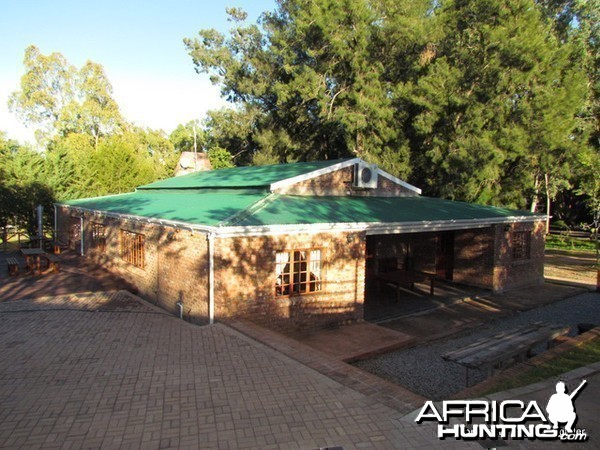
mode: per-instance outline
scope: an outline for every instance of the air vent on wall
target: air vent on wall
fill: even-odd
[[[378,175],[378,169],[376,164],[371,164],[361,161],[355,165],[355,169],[353,187],[363,189],[374,189],[377,187]]]

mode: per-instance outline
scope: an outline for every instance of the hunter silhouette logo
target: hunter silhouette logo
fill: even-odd
[[[548,418],[553,425],[553,429],[557,429],[559,423],[566,423],[565,430],[567,433],[572,434],[573,430],[572,428],[577,419],[577,417],[573,403],[573,400],[586,383],[588,380],[583,380],[581,384],[570,394],[566,394],[566,390],[565,383],[561,381],[556,384],[556,393],[550,397],[546,410],[548,414]]]
[[[535,400],[526,401],[518,400],[489,401],[485,400],[447,400],[437,406],[432,400],[427,400],[414,421],[419,424],[426,421],[437,422],[437,438],[442,439],[454,438],[458,440],[495,439],[536,440],[585,441],[589,438],[585,429],[574,429],[577,418],[573,401],[588,381],[583,380],[577,388],[568,395],[565,383],[561,381],[555,384],[556,393],[550,396],[545,412]],[[559,424],[565,424],[563,429]]]

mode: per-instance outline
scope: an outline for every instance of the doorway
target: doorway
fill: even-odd
[[[454,263],[454,255],[455,235],[455,231],[444,231],[437,234],[436,256],[436,261],[435,265],[436,269],[436,276],[439,278],[451,281],[453,279]]]

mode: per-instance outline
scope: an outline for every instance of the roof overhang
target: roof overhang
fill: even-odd
[[[366,232],[366,235],[375,235],[432,232],[458,230],[479,229],[501,224],[536,222],[545,220],[546,215],[537,215],[535,216],[519,216],[498,218],[480,219],[403,222],[385,223],[378,222],[374,223],[368,222],[342,223],[299,224],[283,225],[256,226],[220,227],[216,232],[218,237],[265,236],[293,234],[339,232]]]

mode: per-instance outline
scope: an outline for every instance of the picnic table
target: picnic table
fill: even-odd
[[[382,282],[392,284],[396,287],[397,301],[400,294],[400,289],[404,286],[410,286],[410,290],[414,290],[414,286],[416,282],[429,283],[430,287],[430,295],[434,295],[436,274],[412,270],[398,270],[396,271],[385,272],[377,275],[377,279]]]
[[[46,261],[46,268],[52,268],[54,272],[59,271],[59,259],[54,255],[50,255],[42,249],[38,248],[21,249],[21,253],[25,258],[27,267],[32,274],[40,274],[42,270],[42,261]]]
[[[492,370],[515,358],[528,356],[533,348],[543,343],[549,347],[555,339],[566,334],[570,331],[570,327],[550,324],[543,322],[536,322],[531,324],[511,329],[487,338],[481,339],[466,347],[442,355],[443,359],[458,363],[466,368],[466,386],[469,387],[469,369]]]

